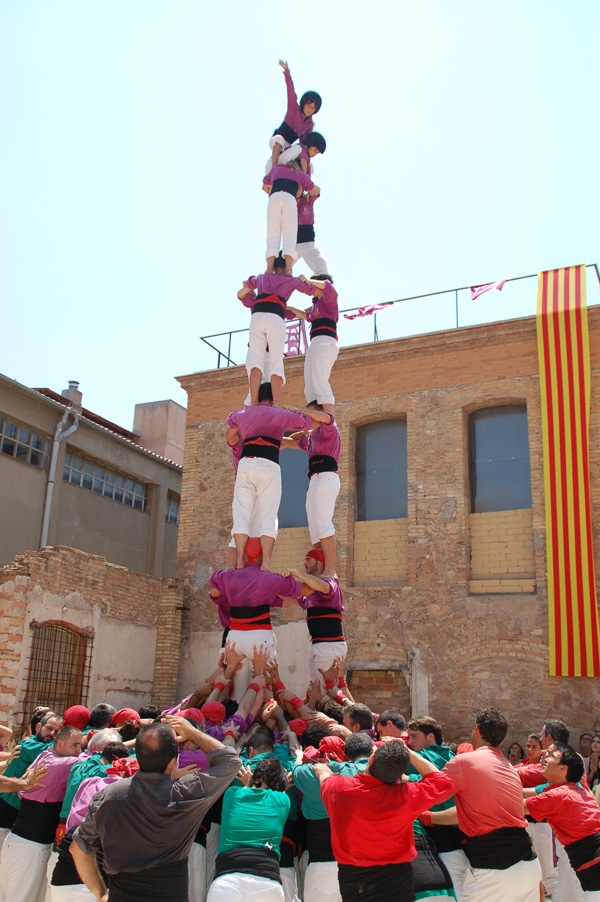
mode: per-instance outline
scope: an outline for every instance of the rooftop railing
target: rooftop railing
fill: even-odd
[[[473,297],[477,289],[485,286],[465,286],[406,297],[371,305],[340,310],[340,320],[338,324],[338,336],[341,346],[348,346],[510,319],[535,315],[537,295],[536,284],[532,285],[532,280],[538,280],[536,273],[503,280],[501,290],[493,288]],[[216,354],[216,368],[236,366],[244,362],[247,345],[248,327],[204,336],[200,338],[211,354]],[[596,263],[585,265],[596,275],[587,282],[587,306],[600,305],[600,270]],[[496,313],[501,303],[501,315],[493,315],[490,308],[492,299]],[[427,299],[431,303],[423,304]]]

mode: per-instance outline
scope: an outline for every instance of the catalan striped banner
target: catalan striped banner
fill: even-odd
[[[549,638],[549,672],[551,676],[600,676],[599,622],[594,567],[590,491],[589,440],[590,374],[589,338],[586,299],[586,266],[578,266],[539,273],[538,279],[537,334],[542,417],[547,559]]]

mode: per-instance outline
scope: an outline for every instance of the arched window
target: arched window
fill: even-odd
[[[405,420],[387,420],[373,423],[360,427],[357,432],[357,472],[356,521],[362,521],[407,518],[407,429]]]
[[[478,410],[470,415],[470,461],[471,507],[472,513],[481,513],[532,508],[527,416],[526,406],[507,405]]]
[[[307,521],[305,503],[308,486],[308,458],[306,452],[296,449],[285,449],[280,454],[280,460],[282,484],[282,496],[278,514],[279,528],[294,527],[307,527]]]
[[[61,621],[50,621],[42,623],[32,621],[30,625],[33,633],[25,698],[23,705],[24,716],[26,720],[31,716],[31,712],[37,705],[46,705],[60,714],[71,705],[86,703],[89,689],[92,642],[92,636],[79,628]]]

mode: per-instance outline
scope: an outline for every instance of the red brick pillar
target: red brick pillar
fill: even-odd
[[[152,703],[160,707],[171,706],[176,702],[178,667],[182,636],[183,581],[175,578],[164,578],[162,582],[157,633],[152,699]]]

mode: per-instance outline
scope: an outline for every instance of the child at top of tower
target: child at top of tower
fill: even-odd
[[[308,91],[304,93],[298,102],[291,75],[286,61],[280,59],[279,63],[283,70],[286,84],[288,105],[284,119],[280,126],[276,128],[269,143],[272,150],[271,164],[275,166],[282,150],[299,140],[302,144],[309,133],[313,131],[313,123],[312,116],[318,112],[322,104],[321,96],[316,91]]]

